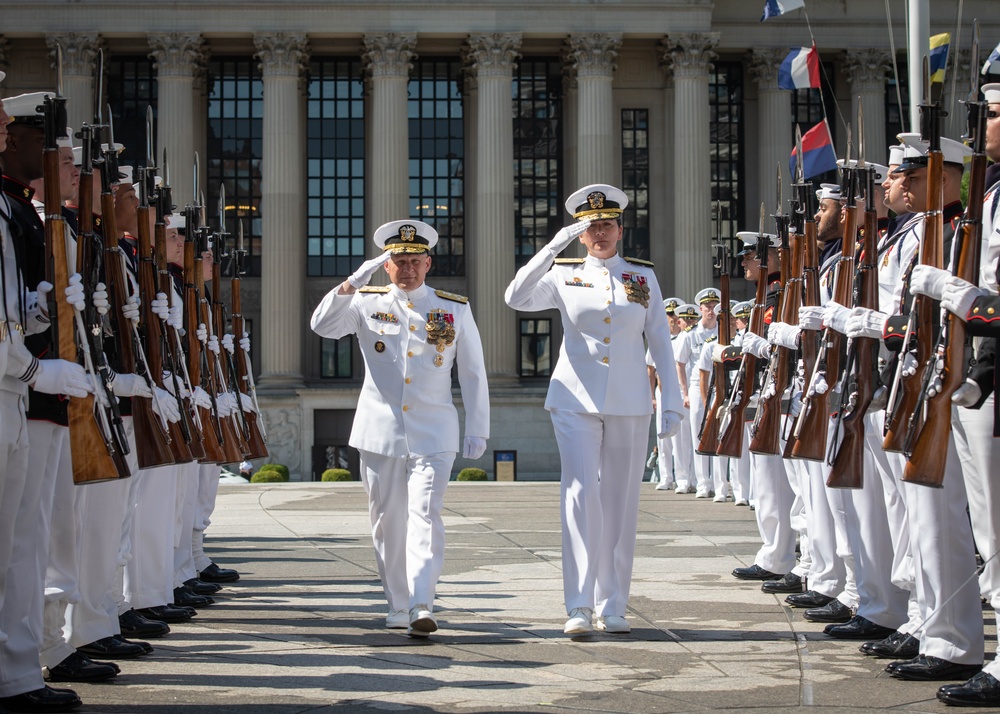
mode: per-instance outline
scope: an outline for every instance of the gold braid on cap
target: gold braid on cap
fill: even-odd
[[[595,191],[587,195],[587,204],[581,205],[573,215],[577,220],[607,220],[620,218],[622,213],[622,209],[616,206],[605,206],[605,202],[608,197],[603,192]]]

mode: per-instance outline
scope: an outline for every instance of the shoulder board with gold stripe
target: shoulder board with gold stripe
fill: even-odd
[[[693,328],[696,326],[692,325],[684,328],[683,329],[684,332],[690,332],[695,329]]]
[[[556,258],[554,261],[555,264],[561,264],[559,265],[568,264],[582,264],[585,262],[585,258]]]
[[[435,294],[439,297],[448,300],[465,304],[469,301],[468,297],[440,290],[435,290]]]
[[[366,286],[359,289],[359,292],[364,293],[387,293],[390,291],[390,287],[386,286]]]
[[[645,260],[631,257],[626,257],[622,258],[628,263],[650,267],[654,267],[654,263],[650,261]]]

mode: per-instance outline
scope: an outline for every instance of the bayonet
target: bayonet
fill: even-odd
[[[56,85],[56,94],[59,98],[64,96],[63,67],[63,54],[61,44],[56,43],[56,72],[57,76]]]
[[[783,195],[782,178],[781,163],[778,161],[776,176],[776,186],[777,206],[775,216],[782,216]]]
[[[99,126],[103,124],[101,107],[103,98],[103,75],[104,57],[103,48],[99,48],[95,65],[94,91],[95,125]]]
[[[804,179],[803,152],[802,134],[800,126],[796,123],[795,132],[796,160],[795,179],[795,184],[804,184]]]

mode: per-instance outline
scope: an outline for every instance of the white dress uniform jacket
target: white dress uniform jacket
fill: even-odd
[[[456,364],[465,412],[465,436],[489,437],[490,416],[488,386],[479,333],[466,299],[423,285],[408,294],[396,286],[363,288],[353,295],[338,295],[336,290],[329,292],[313,313],[310,327],[321,336],[334,339],[355,333],[367,368],[349,443],[352,447],[384,456],[398,457],[460,451],[458,415],[452,399],[451,367]],[[436,312],[454,327],[455,340],[441,352],[429,342],[426,327],[429,314]]]
[[[662,383],[662,410],[685,413],[677,380],[670,378],[675,372],[669,325],[662,307],[662,297],[652,269],[646,265],[631,262],[617,255],[605,260],[595,258],[555,260],[549,251],[542,250],[516,274],[505,295],[506,304],[515,309],[532,312],[555,308],[560,311],[565,329],[559,357],[551,378],[545,408],[590,413],[629,416],[651,414],[652,409],[643,335]],[[649,309],[638,303],[628,301],[624,282],[631,279],[643,281],[650,287]]]

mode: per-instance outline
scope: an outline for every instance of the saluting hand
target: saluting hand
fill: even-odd
[[[554,256],[559,254],[567,247],[579,236],[585,232],[591,224],[591,220],[584,220],[560,229],[551,241],[546,246]]]
[[[364,262],[352,275],[347,278],[348,283],[357,290],[367,285],[374,273],[392,258],[392,254],[390,251],[385,251],[379,256],[375,258]]]

